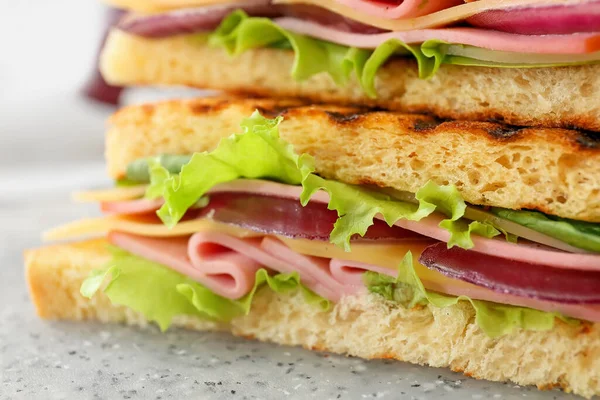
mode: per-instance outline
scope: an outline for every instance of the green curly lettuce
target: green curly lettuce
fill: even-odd
[[[263,287],[267,287],[277,293],[286,293],[296,290],[302,290],[306,301],[319,307],[324,311],[329,309],[330,302],[314,293],[301,284],[298,273],[287,273],[270,276],[265,269],[257,270],[255,284],[250,293],[238,300],[232,300],[219,296],[197,282],[165,266],[134,255],[116,247],[111,247],[112,260],[105,268],[93,271],[83,283],[80,289],[81,294],[87,298],[91,298],[99,291],[103,291],[113,304],[125,306],[144,315],[148,320],[156,322],[163,331],[170,326],[174,317],[181,316],[189,316],[218,321],[228,321],[235,317],[248,314],[257,291]]]
[[[371,51],[339,45],[290,32],[280,27],[268,18],[256,17],[249,17],[243,10],[237,10],[228,15],[219,26],[209,37],[208,42],[211,46],[224,48],[232,55],[236,56],[248,50],[257,48],[268,47],[291,48],[296,55],[291,72],[292,77],[299,81],[305,80],[316,74],[324,72],[328,73],[338,85],[345,85],[353,72],[360,76]]]
[[[507,305],[472,299],[466,296],[452,296],[426,290],[414,267],[412,253],[408,252],[400,264],[398,270],[397,278],[367,270],[363,275],[363,279],[369,291],[380,295],[388,300],[409,308],[419,305],[425,305],[430,304],[435,307],[444,308],[452,306],[461,301],[469,301],[475,310],[475,322],[487,335],[493,338],[509,334],[518,329],[544,331],[552,329],[557,318],[570,323],[578,323],[572,319],[568,319],[560,314],[541,311],[522,307]]]
[[[467,249],[473,247],[471,233],[490,237],[500,234],[492,226],[477,222],[466,222],[463,217],[467,206],[455,186],[440,186],[430,181],[416,193],[417,204],[398,200],[382,192],[364,187],[325,179],[314,174],[314,159],[308,154],[296,154],[291,145],[280,138],[278,128],[283,118],[267,119],[256,112],[242,123],[242,132],[223,139],[214,151],[194,154],[180,169],[180,173],[173,173],[164,166],[164,157],[147,161],[150,168],[150,184],[146,195],[150,198],[164,198],[164,203],[157,214],[166,225],[172,227],[181,219],[187,210],[198,202],[214,185],[242,178],[275,180],[286,184],[302,186],[301,203],[305,206],[317,191],[324,190],[329,193],[328,209],[337,211],[338,217],[331,235],[331,242],[350,251],[350,238],[357,234],[363,236],[373,223],[375,217],[380,214],[390,226],[402,219],[418,221],[437,211],[449,216],[439,225],[450,232],[449,246],[458,245]]]
[[[409,45],[397,39],[389,39],[374,49],[360,49],[337,44],[291,32],[277,25],[273,20],[262,17],[249,17],[243,10],[236,10],[227,16],[216,30],[208,35],[202,34],[198,35],[198,40],[207,41],[210,46],[223,48],[232,55],[236,56],[248,50],[267,47],[294,51],[295,56],[291,74],[292,78],[300,82],[320,73],[327,73],[340,86],[346,85],[353,76],[370,98],[377,97],[375,78],[380,69],[390,58],[398,56],[410,56],[416,61],[420,79],[428,79],[434,76],[442,64],[504,68],[522,68],[549,67],[596,63],[600,60],[587,60],[575,62],[566,58],[556,58],[555,62],[521,63],[505,63],[490,61],[485,58],[496,53],[511,54],[507,52],[502,52],[469,46],[454,45],[441,40],[431,39],[419,45]],[[453,55],[452,50],[456,48],[472,48],[482,59]],[[523,58],[535,59],[537,55],[533,54]]]
[[[261,178],[293,185],[300,184],[314,169],[314,160],[308,155],[296,155],[291,145],[279,138],[278,127],[282,118],[266,119],[256,112],[241,123],[243,132],[222,140],[213,152],[195,153],[187,164],[182,167],[180,174],[173,174],[162,165],[160,161],[151,162],[150,175],[151,184],[147,191],[147,197],[152,198],[164,197],[165,203],[159,210],[158,215],[167,226],[172,227],[182,218],[186,211],[208,192],[214,185],[242,178],[254,179]]]

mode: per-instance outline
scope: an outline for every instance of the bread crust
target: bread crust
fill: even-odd
[[[600,222],[600,146],[598,140],[584,133],[571,130],[536,128],[518,128],[490,122],[440,121],[430,116],[380,111],[370,109],[319,105],[306,106],[299,100],[280,100],[221,98],[206,98],[124,108],[112,117],[107,135],[106,154],[109,173],[114,178],[123,178],[127,164],[136,159],[161,154],[186,154],[213,149],[221,139],[239,131],[239,123],[256,109],[268,117],[284,116],[280,129],[281,137],[292,144],[298,153],[309,153],[315,157],[317,172],[323,176],[354,184],[367,184],[415,192],[429,180],[442,184],[455,184],[467,202],[474,204],[515,209],[533,209],[566,218]]]
[[[197,330],[224,330],[238,336],[321,351],[327,351],[369,359],[384,358],[437,367],[446,367],[471,377],[496,381],[512,381],[521,385],[536,385],[542,389],[558,387],[586,397],[600,394],[600,324],[584,323],[578,326],[568,325],[558,321],[554,329],[546,332],[520,331],[495,339],[488,338],[474,323],[474,312],[469,303],[463,302],[449,308],[441,309],[430,306],[408,310],[394,305],[375,295],[345,298],[328,312],[324,312],[306,303],[300,294],[279,295],[267,290],[260,290],[257,294],[249,315],[237,318],[229,323],[216,323],[185,318],[177,318],[175,325]],[[95,320],[145,326],[148,322],[141,315],[121,306],[113,306],[104,294],[99,294],[89,301],[79,294],[79,287],[90,271],[103,265],[109,256],[104,240],[86,242],[51,246],[26,252],[27,279],[34,304],[39,315],[46,319]]]
[[[121,85],[184,85],[240,93],[276,97],[303,97],[315,102],[365,105],[408,112],[430,113],[440,118],[486,121],[497,121],[518,126],[543,126],[600,131],[600,65],[590,65],[553,68],[492,68],[443,65],[435,76],[428,80],[419,79],[416,63],[412,60],[398,59],[386,63],[379,72],[376,81],[378,96],[375,100],[368,97],[354,78],[345,86],[339,87],[325,74],[320,74],[300,83],[293,80],[290,75],[294,58],[293,52],[275,49],[258,49],[248,51],[237,57],[231,57],[224,50],[212,48],[197,38],[182,36],[160,39],[145,39],[115,29],[111,32],[101,58],[101,71],[109,83]]]

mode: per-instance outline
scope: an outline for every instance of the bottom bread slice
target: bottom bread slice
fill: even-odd
[[[558,321],[553,331],[540,332],[519,330],[509,335],[494,339],[485,335],[474,322],[474,311],[467,301],[444,309],[429,306],[405,309],[371,294],[354,297],[345,297],[330,310],[326,312],[306,303],[300,293],[281,295],[265,289],[258,292],[249,315],[236,318],[228,323],[218,323],[188,318],[178,318],[174,325],[197,330],[223,330],[239,336],[286,345],[299,345],[309,349],[351,355],[369,359],[378,358],[393,359],[437,367],[447,367],[471,377],[496,381],[512,381],[521,385],[536,385],[543,390],[556,387],[587,397],[600,394],[600,324],[583,323],[575,326]],[[49,319],[94,320],[141,325],[149,324],[142,315],[124,307],[112,305],[105,295],[99,294],[90,300],[79,295],[79,287],[90,271],[105,264],[110,257],[105,240],[94,240],[84,242],[51,246],[27,251],[25,255],[27,279],[32,299],[40,317]]]

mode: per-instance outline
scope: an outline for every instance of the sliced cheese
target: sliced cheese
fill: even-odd
[[[293,239],[278,237],[291,249],[302,254],[327,258],[332,258],[374,265],[396,270],[409,250],[413,256],[413,267],[422,281],[426,282],[426,286],[435,287],[446,287],[449,283],[460,288],[473,288],[472,284],[448,278],[438,272],[429,269],[419,263],[419,257],[426,247],[435,243],[432,239],[415,239],[398,242],[357,242],[352,244],[351,251],[347,252],[343,249],[328,242],[321,242],[302,239]]]
[[[64,225],[48,231],[44,235],[44,240],[50,241],[67,240],[83,237],[103,235],[111,231],[116,231],[150,237],[171,237],[191,235],[198,232],[218,232],[241,238],[265,236],[261,233],[222,223],[206,218],[180,222],[174,228],[169,228],[162,223],[145,221],[139,218],[120,216],[105,216],[101,217],[81,220]],[[413,239],[400,242],[373,241],[356,242],[352,244],[352,252],[347,252],[341,248],[329,242],[303,239],[293,239],[282,236],[276,236],[294,251],[303,254],[327,258],[333,258],[374,264],[395,269],[407,252],[411,251],[417,258],[425,248],[434,242],[428,239]]]
[[[121,216],[107,216],[96,218],[79,220],[53,229],[44,233],[43,238],[48,241],[67,240],[87,236],[97,236],[105,234],[111,231],[119,231],[143,236],[156,237],[170,237],[190,235],[197,232],[222,232],[233,236],[242,238],[264,236],[260,233],[217,222],[210,219],[198,219],[180,222],[174,228],[169,228],[161,223],[150,223]]]
[[[319,257],[340,259],[385,267],[395,270],[409,250],[413,255],[413,265],[419,277],[431,287],[446,287],[450,284],[466,289],[474,287],[467,283],[448,278],[437,272],[428,269],[418,262],[419,256],[426,247],[435,241],[428,239],[413,239],[400,242],[354,242],[350,253],[328,242],[302,239],[293,239],[280,236],[276,236],[294,251],[302,254]],[[207,219],[199,219],[181,222],[171,229],[160,223],[150,223],[120,216],[107,216],[97,218],[80,220],[54,229],[44,234],[44,240],[67,240],[85,236],[96,236],[103,235],[111,231],[117,231],[151,237],[167,237],[184,236],[199,232],[219,232],[240,238],[259,237],[265,235],[260,233]]]
[[[408,251],[412,252],[414,256],[418,257],[427,246],[436,242],[428,239],[414,239],[398,242],[372,241],[374,242],[354,242],[351,247],[351,251],[347,252],[343,249],[329,242],[300,239],[292,239],[284,237],[279,237],[285,244],[297,253],[319,257],[332,258],[371,264],[389,268],[396,269]]]
[[[75,201],[80,202],[97,202],[120,201],[132,200],[144,196],[148,185],[136,185],[138,186],[122,187],[116,187],[108,189],[93,190],[76,192],[72,196]]]
[[[285,4],[308,4],[324,8],[335,13],[370,26],[393,31],[405,31],[419,29],[424,29],[445,26],[460,21],[485,11],[507,8],[531,6],[562,5],[579,2],[581,0],[490,0],[471,2],[461,5],[449,8],[430,14],[419,17],[399,20],[388,19],[365,14],[365,13],[348,6],[340,3],[336,0],[274,0],[274,3]]]

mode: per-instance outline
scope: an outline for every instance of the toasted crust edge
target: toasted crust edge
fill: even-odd
[[[287,345],[299,345],[308,349],[352,355],[368,359],[385,358],[438,367],[447,367],[471,377],[496,381],[512,381],[521,385],[536,385],[542,389],[559,387],[566,391],[589,397],[600,393],[600,325],[585,323],[578,326],[568,325],[558,321],[554,329],[546,332],[520,331],[495,339],[489,338],[475,325],[473,308],[467,302],[443,309],[430,306],[407,310],[386,302],[374,295],[346,297],[331,310],[324,312],[306,303],[300,294],[278,295],[263,289],[257,295],[250,314],[227,323],[216,323],[182,318],[175,321],[176,326],[202,331],[211,330],[224,330],[238,336]],[[109,257],[104,240],[58,245],[27,251],[25,257],[27,280],[38,315],[45,319],[95,320],[145,326],[149,323],[140,314],[120,306],[113,306],[104,294],[100,294],[89,300],[79,295],[79,287],[90,271],[103,265]]]
[[[220,97],[166,102],[125,108],[113,116],[107,135],[106,156],[110,176],[120,178],[124,175],[127,164],[137,159],[162,154],[187,154],[215,149],[220,140],[240,130],[240,122],[257,110],[267,117],[284,116],[279,132],[282,138],[293,145],[297,153],[308,153],[315,157],[317,173],[325,177],[353,184],[363,184],[394,188],[415,193],[430,180],[440,184],[455,184],[465,200],[471,204],[517,209],[532,209],[561,217],[600,223],[600,174],[600,143],[578,131],[553,128],[519,128],[491,122],[441,121],[430,116],[352,107],[325,105],[307,105],[301,100],[271,99],[247,99]]]

